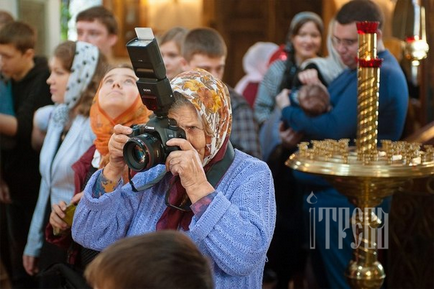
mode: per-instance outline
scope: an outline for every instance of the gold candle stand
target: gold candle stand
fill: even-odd
[[[357,26],[359,34],[358,85],[358,122],[356,147],[349,147],[349,139],[305,142],[299,144],[299,151],[291,156],[286,162],[287,166],[303,172],[320,175],[326,179],[341,193],[347,196],[352,203],[359,209],[352,220],[353,224],[358,223],[355,244],[359,244],[354,250],[353,258],[347,269],[346,275],[351,288],[380,288],[386,276],[383,267],[377,258],[377,232],[368,228],[378,228],[381,222],[372,209],[381,204],[384,198],[391,195],[409,180],[434,174],[434,149],[431,145],[423,147],[419,144],[397,141],[381,140],[381,146],[377,146],[379,72],[381,61],[377,58],[376,41],[377,22],[359,22]]]

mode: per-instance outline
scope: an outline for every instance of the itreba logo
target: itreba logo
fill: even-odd
[[[324,245],[326,249],[330,248],[331,239],[335,239],[336,236],[332,236],[332,234],[337,234],[338,249],[343,249],[344,241],[348,234],[353,235],[353,241],[350,246],[354,249],[360,247],[368,249],[388,249],[389,239],[389,214],[385,212],[379,207],[374,208],[370,207],[364,209],[356,208],[351,211],[346,207],[320,207],[316,206],[318,199],[312,191],[305,201],[312,206],[309,210],[309,247],[314,250],[316,246],[316,235],[319,228],[325,231],[324,239],[320,238],[326,243]],[[338,227],[337,231],[330,229]]]

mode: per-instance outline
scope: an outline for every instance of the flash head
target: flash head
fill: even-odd
[[[170,83],[166,75],[166,69],[158,45],[151,28],[135,28],[137,37],[128,42],[126,46],[135,74],[139,79],[137,82],[138,89],[143,103],[158,116],[166,116],[174,100]]]

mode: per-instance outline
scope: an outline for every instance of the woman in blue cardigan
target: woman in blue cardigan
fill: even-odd
[[[180,147],[169,154],[164,164],[157,165],[135,175],[132,181],[139,192],[134,192],[130,183],[124,184],[121,177],[125,166],[123,147],[132,132],[130,127],[116,125],[109,144],[110,160],[103,170],[97,171],[89,181],[76,211],[72,228],[73,239],[85,247],[100,251],[121,238],[166,229],[175,229],[184,232],[194,241],[204,255],[210,258],[214,274],[215,288],[262,288],[262,279],[267,250],[273,234],[276,215],[273,180],[268,166],[260,160],[233,148],[229,141],[231,126],[231,110],[228,89],[223,83],[204,70],[198,69],[180,74],[171,81],[175,99],[168,116],[176,121],[179,127],[185,131],[187,138],[172,138],[165,145]],[[209,176],[217,172],[216,168],[223,171],[216,178]]]

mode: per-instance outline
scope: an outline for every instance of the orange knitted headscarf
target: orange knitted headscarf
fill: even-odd
[[[152,111],[148,110],[143,103],[138,93],[134,103],[117,117],[113,119],[107,115],[105,111],[100,108],[99,101],[99,94],[102,83],[102,81],[92,103],[90,114],[90,121],[91,127],[96,137],[94,143],[101,156],[100,168],[104,167],[108,162],[108,143],[113,132],[113,127],[117,124],[121,124],[125,126],[130,126],[134,124],[142,124],[147,122]]]

